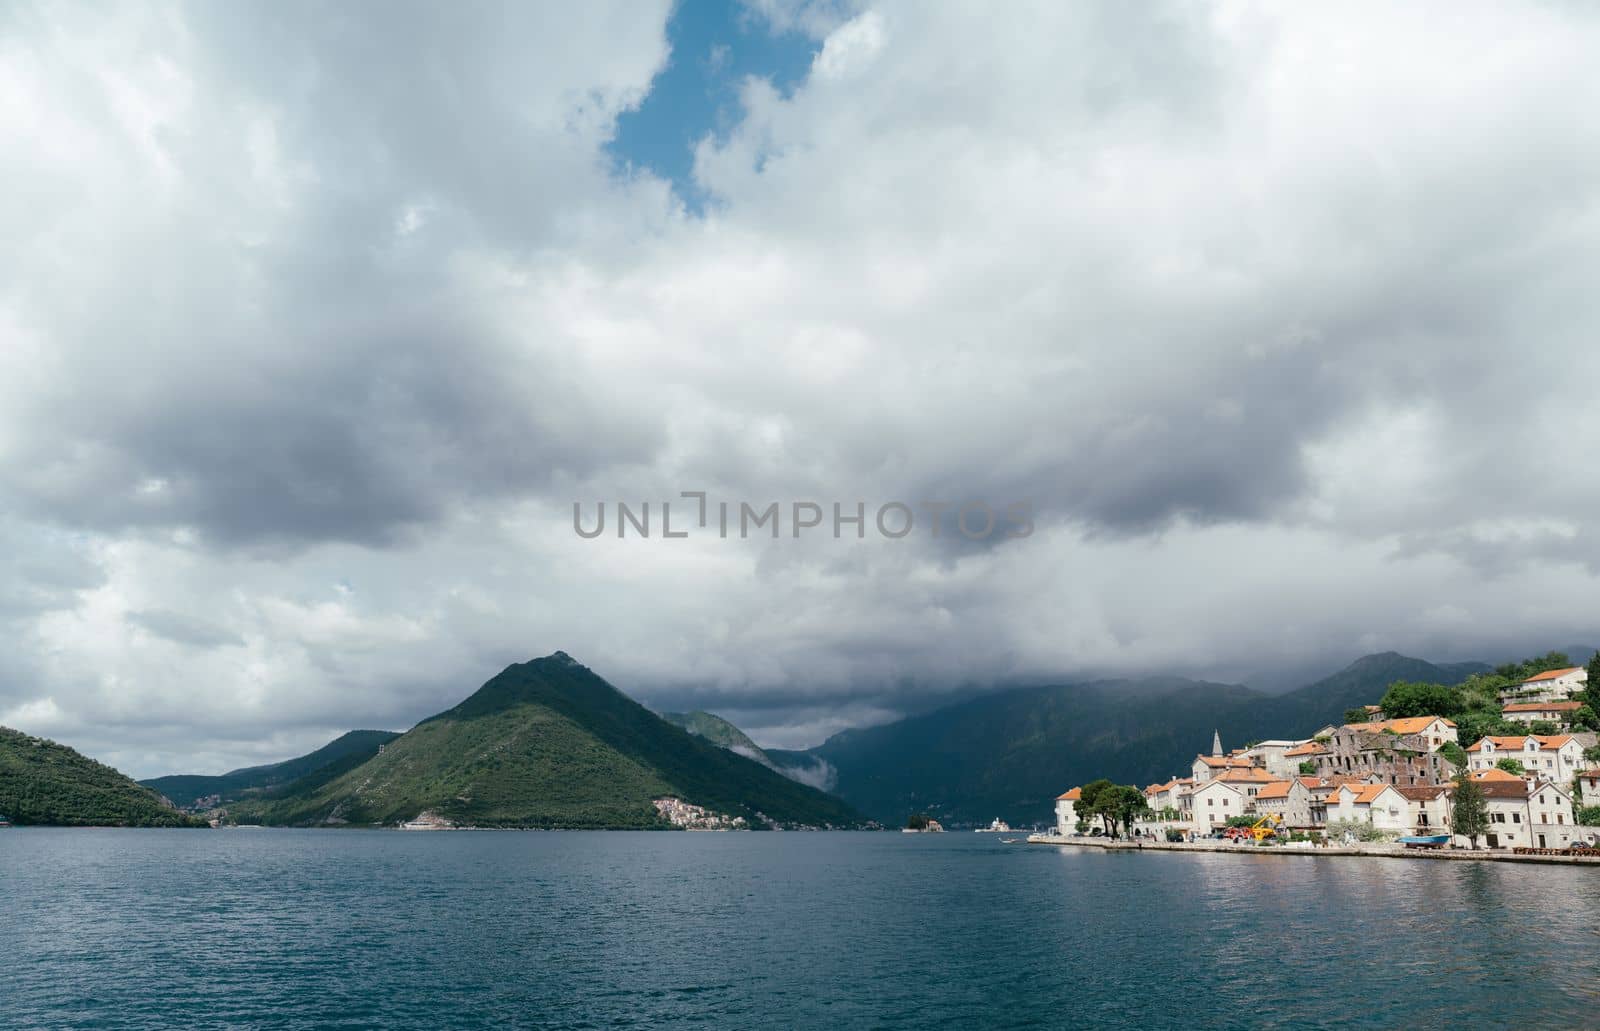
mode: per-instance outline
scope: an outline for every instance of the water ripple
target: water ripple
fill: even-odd
[[[372,1028],[949,1027],[1430,1027],[1449,1021],[1501,1026],[1510,1012],[1534,1026],[1600,1027],[1600,871],[1551,867],[1180,854],[1142,855],[1002,846],[980,835],[451,833],[106,831],[16,829],[0,832],[0,1025],[24,1027]]]

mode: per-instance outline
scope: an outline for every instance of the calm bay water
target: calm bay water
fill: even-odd
[[[1600,1026],[1600,871],[1496,864],[1118,853],[1002,845],[991,835],[218,831],[0,830],[0,1027],[669,1027],[1036,1027],[1135,1024],[1143,1027]]]

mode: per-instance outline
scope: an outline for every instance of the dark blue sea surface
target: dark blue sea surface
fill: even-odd
[[[993,835],[71,830],[0,829],[0,1026],[9,1027],[730,1027],[1436,1027],[1453,1026],[1600,1027],[1600,870],[1484,863],[1190,854],[1131,854],[1002,844]]]

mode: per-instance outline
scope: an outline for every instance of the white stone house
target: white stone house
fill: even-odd
[[[1191,767],[1191,777],[1197,784],[1207,782],[1226,770],[1252,768],[1255,764],[1249,759],[1236,756],[1222,756],[1218,755],[1206,756],[1197,756]]]
[[[1303,741],[1280,739],[1272,739],[1259,742],[1235,753],[1236,756],[1250,760],[1253,764],[1264,769],[1275,778],[1286,779],[1293,777],[1298,773],[1298,762],[1287,759],[1285,753],[1308,742]]]
[[[1262,815],[1272,814],[1278,817],[1285,829],[1308,829],[1314,826],[1311,813],[1312,793],[1298,777],[1286,780],[1276,780],[1262,786],[1255,797],[1255,810]]]
[[[1501,704],[1566,700],[1586,685],[1588,671],[1583,667],[1569,667],[1541,673],[1503,691],[1500,696]]]
[[[1467,748],[1470,770],[1477,771],[1493,768],[1501,759],[1512,758],[1521,763],[1526,773],[1561,783],[1568,783],[1586,764],[1582,757],[1584,746],[1579,738],[1569,735],[1557,735],[1516,737],[1497,736],[1485,737]]]
[[[1056,821],[1058,834],[1065,835],[1076,833],[1076,825],[1078,818],[1075,807],[1081,796],[1081,788],[1075,787],[1056,798]]]
[[[1453,786],[1448,784],[1396,787],[1397,792],[1406,799],[1408,812],[1407,819],[1408,833],[1418,835],[1434,835],[1450,832],[1450,808]]]
[[[1583,706],[1581,702],[1565,700],[1563,701],[1529,702],[1507,704],[1503,708],[1504,718],[1510,721],[1528,724],[1538,721],[1548,721],[1564,726],[1570,726],[1574,713]]]
[[[1575,825],[1570,796],[1562,788],[1548,782],[1529,783],[1521,780],[1493,780],[1481,782],[1479,786],[1485,797],[1490,823],[1483,842],[1491,848],[1535,847],[1540,848],[1563,848],[1586,838],[1585,829]],[[1469,844],[1465,838],[1457,836],[1456,844]]]
[[[1163,783],[1149,786],[1145,790],[1146,800],[1153,813],[1159,814],[1165,811],[1176,811],[1178,819],[1187,819],[1189,807],[1189,795],[1193,785],[1192,778],[1175,778]]]
[[[1192,818],[1190,822],[1195,831],[1200,834],[1208,834],[1225,826],[1229,818],[1247,814],[1247,797],[1239,787],[1221,780],[1211,780],[1196,786],[1191,796]]]
[[[1284,776],[1295,777],[1304,775],[1300,768],[1301,763],[1310,762],[1316,768],[1319,756],[1331,754],[1328,748],[1314,740],[1308,740],[1297,744],[1283,753],[1282,764],[1288,768]]]
[[[1406,834],[1409,828],[1410,810],[1408,800],[1396,787],[1386,784],[1344,784],[1330,792],[1325,801],[1326,823],[1331,824],[1339,820],[1353,820],[1370,823],[1380,830]]]
[[[1245,796],[1248,810],[1252,808],[1251,804],[1262,788],[1273,782],[1274,778],[1265,770],[1257,767],[1225,769],[1213,777],[1213,781],[1225,783],[1233,787]]]

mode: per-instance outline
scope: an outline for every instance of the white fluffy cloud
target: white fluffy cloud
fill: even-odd
[[[995,679],[1142,670],[1236,677],[1335,663],[1387,647],[1456,659],[1593,639],[1595,484],[1585,471],[1600,433],[1586,315],[1596,276],[1600,19],[1572,6],[1460,4],[1322,12],[1274,5],[1045,5],[999,13],[952,4],[752,4],[753,15],[816,37],[811,73],[790,93],[750,79],[732,132],[699,142],[694,173],[712,203],[695,217],[649,172],[618,176],[605,144],[666,62],[666,5],[474,8],[471,17],[425,5],[333,14],[311,7],[9,8],[0,21],[0,375],[0,722],[59,737],[142,775],[279,758],[352,726],[401,726],[451,703],[505,663],[563,648],[638,695],[734,713],[765,742],[792,745]],[[687,489],[734,501],[1032,500],[1038,530],[1025,540],[580,540],[571,530],[571,502],[668,500]]]

